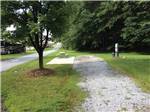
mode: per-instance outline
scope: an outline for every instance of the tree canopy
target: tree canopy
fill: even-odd
[[[72,10],[71,11],[71,5],[68,3],[61,1],[56,2],[44,1],[22,1],[24,2],[18,1],[3,1],[2,4],[2,15],[1,13],[2,21],[3,37],[9,37],[14,40],[17,39],[22,41],[23,42],[30,42],[34,47],[38,53],[39,55],[39,64],[40,68],[43,68],[43,52],[45,48],[47,45],[49,37],[55,37],[53,38],[61,37],[68,27],[68,19]],[[16,30],[9,32],[5,30],[8,26],[12,25],[13,24],[16,28]]]
[[[64,47],[67,48],[75,49],[80,50],[96,50],[105,51],[112,50],[114,46],[115,43],[118,42],[121,50],[141,50],[146,51],[150,45],[149,46],[150,40],[149,36],[150,32],[150,13],[149,15],[150,9],[149,10],[150,4],[150,2],[142,1],[115,1],[117,2],[111,1],[101,1],[103,2],[97,1],[90,1],[86,2],[82,2],[82,3],[83,4],[78,6],[78,11],[75,16],[77,17],[73,21],[69,31],[63,38]]]

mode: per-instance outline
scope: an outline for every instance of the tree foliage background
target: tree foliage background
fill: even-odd
[[[118,2],[110,1],[102,1],[104,2],[96,1],[91,1],[81,2],[78,4],[74,3],[74,7],[76,8],[74,15],[71,20],[70,23],[70,28],[66,34],[62,39],[63,44],[64,42],[64,47],[69,49],[86,50],[93,50],[108,51],[113,49],[115,43],[118,42],[120,46],[120,50],[128,50],[147,51],[150,47],[150,2],[148,1],[127,1],[129,2],[121,1],[116,1]]]
[[[39,68],[42,69],[44,68],[43,59],[43,52],[47,45],[49,38],[50,37],[57,38],[62,36],[66,31],[69,27],[69,21],[68,23],[72,10],[72,6],[71,2],[65,3],[67,2],[61,1],[51,1],[53,2],[47,1],[4,1],[0,4],[2,5],[1,10],[2,8],[1,14],[2,22],[2,26],[1,26],[3,31],[2,33],[2,37],[8,40],[19,41],[24,44],[30,42],[37,52],[39,56]],[[11,31],[6,30],[8,26],[13,25],[15,26],[15,30]]]
[[[57,39],[60,40],[61,39],[56,37],[62,37],[61,40],[63,42],[64,48],[70,49],[83,50],[90,50],[109,51],[114,49],[114,44],[118,41],[120,50],[149,51],[150,45],[150,1],[77,1],[72,1],[68,2],[68,1],[64,3],[56,2],[45,2],[45,5],[42,10],[38,16],[40,22],[43,27],[48,27],[51,31],[56,40]],[[2,19],[1,24],[2,22],[2,37],[6,37],[14,41],[21,41],[25,43],[29,43],[27,33],[31,33],[36,31],[39,27],[37,25],[27,21],[30,20],[25,17],[25,13],[20,14],[18,13],[14,13],[14,10],[23,9],[29,9],[30,5],[34,5],[36,3],[30,1],[22,3],[8,1],[10,2],[2,2],[2,9],[1,13]],[[6,27],[13,23],[17,27],[17,31],[12,34],[8,33],[9,32],[4,31]],[[46,14],[49,16],[44,17],[44,12],[48,9]],[[46,5],[51,5],[49,8],[46,8]],[[30,17],[30,13],[28,13],[28,17]],[[28,31],[29,27],[30,25],[30,30]],[[21,28],[20,26],[21,23]]]

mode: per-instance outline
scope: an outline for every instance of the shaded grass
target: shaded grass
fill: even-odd
[[[75,71],[73,70],[71,65],[45,65],[47,69],[48,68],[55,70],[55,74],[54,74],[50,76],[43,76],[35,78],[32,78],[26,77],[25,73],[30,70],[38,67],[38,61],[33,61],[13,68],[7,71],[2,73],[2,96],[4,99],[4,104],[8,110],[8,111],[13,112],[61,112],[59,111],[67,112],[72,112],[74,107],[80,105],[81,101],[83,101],[84,97],[85,97],[85,93],[81,91],[79,87],[76,84],[79,82],[80,78],[79,74]],[[45,63],[49,61],[53,58],[55,57],[56,53],[53,54],[48,56],[43,59]]]

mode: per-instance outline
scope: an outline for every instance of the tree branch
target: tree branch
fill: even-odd
[[[42,48],[44,50],[47,45],[48,41],[49,30],[47,28],[47,34],[45,38],[45,42]]]
[[[29,33],[29,37],[31,42],[33,46],[36,50],[38,53],[39,51],[35,43],[30,34]]]
[[[42,32],[42,28],[40,28],[40,47],[42,47],[43,39],[42,40],[43,35]]]
[[[35,44],[38,50],[40,51],[40,46],[39,43],[40,45],[39,40],[39,35],[35,33]]]

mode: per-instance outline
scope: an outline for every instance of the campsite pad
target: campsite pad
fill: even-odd
[[[75,57],[72,57],[62,58],[57,57],[53,59],[49,62],[46,64],[73,64],[74,62]]]

